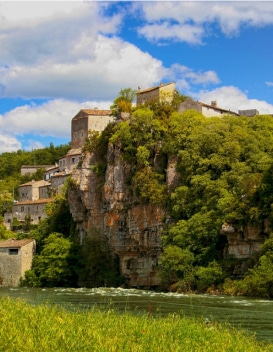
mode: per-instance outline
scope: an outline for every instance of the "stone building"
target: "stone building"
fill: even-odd
[[[59,172],[61,172],[70,173],[73,169],[73,168],[77,166],[77,165],[81,159],[82,152],[80,147],[76,149],[74,148],[75,149],[70,149],[66,155],[60,158],[59,159]]]
[[[15,287],[19,286],[20,278],[24,278],[25,272],[30,269],[31,269],[32,261],[35,251],[35,240],[31,239],[18,240],[12,239],[0,242],[0,286],[7,287]]]
[[[15,202],[12,207],[12,213],[4,213],[4,224],[8,229],[12,229],[13,218],[16,218],[20,224],[24,224],[27,217],[30,217],[31,224],[38,224],[40,220],[46,218],[45,208],[48,203],[53,202],[53,198],[47,198],[49,199],[44,199],[33,201],[27,201]]]
[[[52,176],[57,173],[59,172],[59,166],[56,162],[56,165],[53,166],[46,169],[43,176],[45,181],[50,181]]]
[[[31,181],[21,185],[19,185],[18,189],[19,197],[19,201],[36,201],[36,200],[49,198],[50,194],[50,192],[49,188],[50,184],[49,182],[44,180],[39,180],[41,181]]]
[[[70,175],[70,173],[64,172],[60,172],[55,174],[51,177],[51,187],[52,195],[55,196],[58,194],[61,194],[62,190],[66,180]]]
[[[71,125],[71,145],[72,149],[76,149],[81,148],[84,144],[88,136],[88,133],[90,130],[95,131],[102,132],[106,127],[109,123],[113,122],[115,117],[111,115],[112,111],[110,110],[88,109],[82,109],[72,118]]]
[[[189,98],[179,105],[178,112],[184,112],[188,110],[192,109],[199,112],[206,117],[222,116],[225,115],[229,114],[237,116],[239,115],[236,112],[218,107],[216,101],[212,101],[211,104],[207,104],[197,101],[195,101]]]
[[[54,167],[54,165],[22,165],[21,170],[21,174],[22,176],[27,175],[31,175],[38,171],[40,169],[45,169],[45,170],[49,168]]]
[[[13,224],[14,220],[18,221],[20,224],[24,224],[27,218],[30,218],[31,224],[38,224],[40,220],[46,218],[45,208],[48,203],[53,201],[52,196],[51,186],[50,182],[43,180],[38,181],[33,181],[23,184],[18,187],[18,191],[19,195],[18,201],[14,201],[11,212],[4,214],[4,224],[8,229],[12,229]]]
[[[163,100],[168,101],[172,101],[175,90],[175,85],[174,81],[166,84],[161,83],[159,86],[157,86],[142,90],[139,87],[137,94],[137,105],[141,105],[147,103],[151,103],[162,102]]]
[[[257,115],[259,115],[259,111],[255,109],[249,109],[247,110],[238,110],[238,114],[241,116],[253,117]]]

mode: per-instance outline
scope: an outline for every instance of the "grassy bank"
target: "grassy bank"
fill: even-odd
[[[273,345],[263,345],[257,342],[253,338],[235,330],[221,325],[207,325],[204,321],[191,319],[174,315],[163,318],[155,318],[142,315],[134,316],[127,313],[120,315],[111,310],[105,312],[97,310],[81,311],[69,311],[53,306],[40,305],[32,306],[22,301],[3,298],[0,302],[0,351],[11,352],[44,352],[48,351],[61,352],[93,352],[97,351],[104,352],[118,351],[125,352],[155,352],[198,351],[229,352],[244,351],[251,352],[264,351],[262,352],[273,351]]]

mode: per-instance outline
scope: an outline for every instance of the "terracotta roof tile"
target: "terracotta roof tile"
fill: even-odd
[[[18,202],[13,204],[13,206],[18,205],[23,205],[40,204],[52,202],[54,201],[54,198],[44,198],[46,199],[41,199],[33,201],[29,200],[23,201]]]
[[[18,240],[11,238],[11,239],[4,241],[0,241],[0,248],[20,248],[34,241],[33,239],[28,239]]]
[[[167,86],[171,84],[173,84],[173,82],[170,82],[166,84],[162,84],[158,86],[151,87],[146,89],[140,90],[137,92],[137,94],[146,93],[154,90],[160,88]]]
[[[91,109],[82,109],[73,117],[72,121],[73,120],[83,117],[84,115],[87,116],[93,115],[94,116],[108,116],[112,114],[112,112],[111,110],[107,110]]]
[[[43,180],[38,180],[40,181],[33,181],[35,182],[31,181],[20,185],[17,187],[28,186],[36,186],[34,187],[47,186],[51,184],[47,181]]]

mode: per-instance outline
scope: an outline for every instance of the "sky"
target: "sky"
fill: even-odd
[[[83,108],[108,109],[123,88],[144,89],[164,83],[175,82],[177,91],[209,105],[215,99],[219,107],[232,110],[257,109],[260,114],[273,114],[273,2],[269,1],[109,1],[35,1],[0,1],[0,153],[20,150],[32,150],[47,147],[52,143],[56,146],[70,142],[71,119]]]

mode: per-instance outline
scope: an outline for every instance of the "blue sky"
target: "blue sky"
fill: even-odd
[[[255,108],[262,114],[273,114],[273,1],[143,1],[123,2],[79,1],[0,1],[0,153],[15,151],[19,149],[30,150],[47,146],[52,143],[56,146],[70,141],[70,130],[71,120],[81,108],[98,108],[107,109],[122,88],[148,88],[163,82],[175,81],[177,90],[181,93],[206,103],[217,100],[218,106],[235,111]]]

